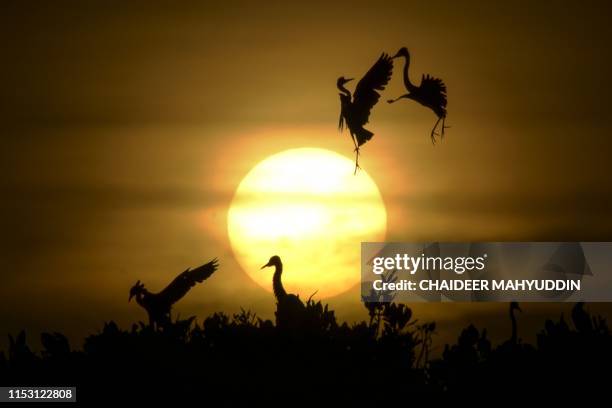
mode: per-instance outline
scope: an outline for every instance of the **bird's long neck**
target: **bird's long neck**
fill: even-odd
[[[283,265],[280,261],[279,263],[275,265],[275,272],[273,276],[273,290],[275,297],[279,300],[287,296],[287,294],[283,286],[281,279],[283,269]]]
[[[512,344],[516,344],[517,342],[517,324],[515,314],[514,315],[515,309],[511,307],[510,312],[510,317],[512,326],[512,330],[511,339]]]
[[[337,86],[341,93],[348,97],[350,101],[351,95],[351,94],[349,90],[344,87],[344,85],[339,85]]]
[[[405,62],[403,70],[403,77],[405,85],[408,91],[412,92],[417,88],[411,83],[408,72],[410,64],[410,54],[408,53],[403,57],[405,58]]]
[[[145,298],[148,298],[151,294],[148,290],[144,289],[142,289],[136,296],[136,301],[140,306],[145,307],[146,307],[146,302]]]

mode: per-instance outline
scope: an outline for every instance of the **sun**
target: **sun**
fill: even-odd
[[[383,241],[386,231],[386,209],[378,188],[372,178],[362,169],[354,176],[354,162],[343,156],[332,151],[316,148],[298,148],[284,151],[269,157],[257,164],[244,178],[238,186],[228,212],[228,232],[232,248],[240,265],[253,280],[267,290],[272,290],[271,277],[273,271],[269,269],[259,270],[272,255],[279,255],[284,263],[283,282],[286,289],[305,298],[316,292],[318,298],[328,298],[346,291],[358,283],[360,279],[360,243],[366,241]]]

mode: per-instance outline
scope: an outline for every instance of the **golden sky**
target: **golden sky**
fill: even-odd
[[[240,269],[229,247],[225,223],[228,205],[240,180],[255,164],[274,153],[294,147],[322,147],[352,157],[352,142],[337,131],[339,104],[335,82],[339,75],[361,77],[384,50],[391,54],[406,45],[412,53],[411,76],[414,82],[425,72],[443,78],[449,90],[446,140],[433,148],[427,135],[435,120],[431,112],[413,103],[377,104],[368,127],[376,136],[363,147],[361,162],[379,186],[388,210],[387,239],[396,241],[443,240],[610,240],[612,225],[611,140],[609,136],[610,8],[606,2],[392,2],[224,2],[222,7],[199,2],[163,5],[150,2],[51,2],[35,4],[8,1],[0,4],[0,38],[3,60],[0,70],[0,99],[2,215],[0,312],[1,330],[13,332],[22,327],[63,331],[78,336],[100,327],[102,321],[114,319],[123,324],[145,318],[143,310],[127,301],[129,287],[139,278],[155,291],[183,270],[219,256],[222,267],[215,276],[188,295],[174,310],[184,316],[203,316],[213,310],[237,311],[241,305],[270,318],[275,301]],[[416,315],[444,322],[455,331],[469,320],[482,321],[506,305],[416,305]],[[355,320],[362,312],[357,289],[330,301],[341,317]],[[403,93],[400,62],[383,100]],[[524,319],[539,320],[551,306],[526,307]]]

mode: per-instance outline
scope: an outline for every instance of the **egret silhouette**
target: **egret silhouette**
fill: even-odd
[[[515,310],[522,312],[521,308],[517,302],[514,301],[510,303],[509,312],[510,317],[511,321],[512,332],[511,333],[511,337],[510,341],[512,345],[516,345],[518,341],[517,328],[517,324],[515,314],[514,315]]]
[[[164,289],[158,293],[152,293],[148,291],[139,279],[134,286],[130,289],[129,302],[135,296],[136,302],[146,310],[148,314],[150,326],[156,329],[170,323],[170,316],[172,305],[177,302],[186,295],[189,290],[197,283],[201,283],[212,275],[216,270],[219,265],[216,258],[208,263],[194,269],[188,269],[180,274]]]
[[[444,125],[447,112],[446,108],[447,104],[446,87],[441,79],[432,77],[427,74],[423,74],[420,86],[413,85],[410,80],[408,72],[410,61],[410,55],[406,47],[402,47],[392,58],[404,57],[405,59],[403,74],[404,83],[408,93],[402,95],[397,98],[386,101],[391,104],[403,98],[411,99],[429,108],[436,114],[438,118],[430,134],[433,143],[435,144],[435,136],[444,136],[444,130],[449,127]],[[439,135],[436,130],[440,121],[442,121],[442,128]]]
[[[281,280],[281,276],[283,271],[283,265],[279,256],[275,255],[269,259],[268,263],[262,266],[261,269],[268,267],[275,266],[275,271],[273,277],[273,292],[277,300],[276,323],[277,327],[283,329],[294,328],[298,328],[303,318],[305,310],[305,306],[298,296],[293,294],[288,294],[284,288]]]
[[[360,146],[370,140],[374,134],[363,126],[368,123],[370,113],[375,104],[379,101],[380,95],[376,90],[384,90],[391,77],[393,62],[391,58],[384,52],[377,61],[358,83],[353,96],[344,86],[348,82],[354,79],[341,77],[337,81],[337,87],[340,91],[341,111],[339,121],[339,128],[341,132],[345,124],[348,128],[355,147],[356,156],[355,173],[359,167],[358,160]]]
[[[577,331],[584,334],[593,332],[593,323],[591,317],[588,312],[584,308],[584,302],[577,302],[572,309],[571,316],[572,320]]]

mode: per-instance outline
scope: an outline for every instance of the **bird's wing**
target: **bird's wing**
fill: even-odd
[[[374,105],[378,102],[380,95],[377,91],[384,90],[391,77],[393,65],[393,60],[387,54],[383,53],[377,61],[359,82],[356,87],[354,94],[352,106],[355,117],[355,122],[361,125],[368,123],[370,112]]]
[[[159,294],[172,304],[178,301],[197,283],[202,282],[213,274],[216,270],[218,266],[218,262],[216,258],[210,262],[194,269],[188,269],[180,274],[163,290]]]
[[[441,116],[446,116],[447,97],[446,92],[446,86],[441,79],[432,77],[428,75],[423,75],[420,88],[423,93],[430,96],[429,97],[431,100],[434,110],[440,110],[435,112]]]

